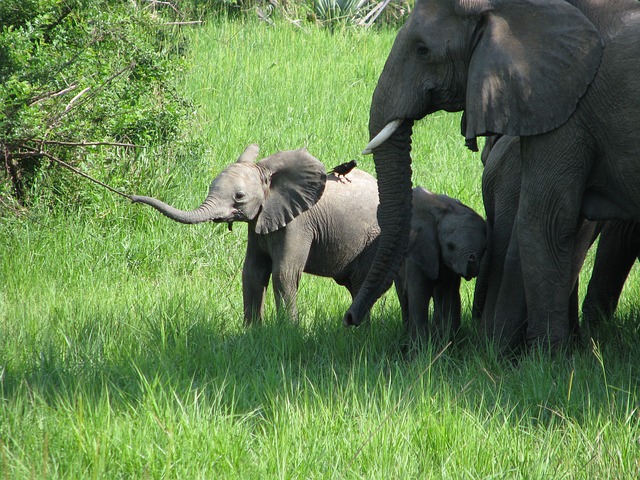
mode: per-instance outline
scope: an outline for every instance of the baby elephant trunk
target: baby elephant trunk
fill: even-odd
[[[474,251],[468,254],[467,259],[466,272],[464,272],[463,276],[467,281],[478,276],[480,271],[480,266],[482,254],[477,255]]]
[[[188,211],[177,209],[153,197],[139,196],[134,196],[129,197],[133,203],[143,203],[151,206],[167,217],[175,221],[185,224],[195,224],[210,221],[215,221],[214,206],[210,198],[207,198],[204,203],[194,210]]]

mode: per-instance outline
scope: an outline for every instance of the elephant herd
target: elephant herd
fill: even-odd
[[[131,197],[134,202],[148,203],[169,217],[185,223],[247,221],[250,227],[243,277],[245,323],[262,315],[266,285],[272,276],[277,305],[296,315],[295,298],[301,272],[331,277],[348,288],[354,300],[343,318],[344,325],[358,325],[366,319],[374,302],[395,283],[405,324],[412,340],[431,334],[447,335],[457,327],[460,315],[459,279],[478,275],[473,311],[487,337],[507,349],[540,344],[555,350],[568,346],[578,332],[577,280],[586,252],[599,233],[600,237],[593,274],[583,306],[583,321],[590,322],[614,310],[624,281],[640,250],[640,106],[640,4],[639,0],[418,0],[397,36],[372,96],[369,124],[370,141],[363,153],[373,153],[377,180],[356,169],[343,178],[327,175],[324,166],[304,150],[280,152],[257,162],[258,150],[252,146],[212,182],[206,201],[196,210],[184,213],[149,197]],[[487,222],[454,199],[411,187],[411,140],[413,123],[440,110],[462,113],[461,132],[469,149],[478,151],[477,137],[486,137],[482,186]],[[429,331],[426,304],[434,298],[434,327]]]
[[[436,111],[463,111],[461,131],[469,148],[476,151],[478,136],[501,135],[519,138],[520,177],[514,223],[505,255],[504,278],[494,298],[487,294],[487,306],[493,310],[484,322],[488,336],[507,347],[540,344],[554,351],[570,344],[574,331],[576,259],[580,254],[583,220],[606,221],[640,222],[640,25],[640,1],[634,0],[418,0],[395,40],[373,94],[369,122],[370,142],[364,152],[373,153],[379,187],[380,203],[378,217],[381,231],[376,256],[365,282],[345,315],[345,323],[358,325],[377,298],[391,285],[410,239],[411,205],[411,140],[413,123]]]
[[[378,188],[375,178],[362,170],[354,169],[344,176],[334,173],[327,175],[324,165],[304,149],[280,152],[258,161],[258,145],[249,145],[238,159],[215,178],[202,205],[192,211],[181,211],[151,197],[131,196],[132,202],[148,204],[175,221],[191,224],[208,221],[222,223],[240,221],[249,223],[247,247],[242,274],[245,325],[262,319],[266,288],[272,279],[277,309],[285,310],[292,318],[297,318],[296,296],[302,272],[335,279],[355,297],[363,284],[375,255],[380,231],[377,220]],[[431,333],[443,336],[452,334],[460,326],[461,306],[459,287],[461,277],[469,279],[478,275],[486,243],[485,221],[472,209],[445,195],[436,195],[420,187],[413,189],[413,207],[411,239],[405,260],[396,279],[396,287],[406,328],[412,341],[425,338]],[[429,304],[432,298],[434,305],[433,329],[429,331]]]

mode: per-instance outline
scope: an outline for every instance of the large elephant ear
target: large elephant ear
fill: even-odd
[[[326,170],[323,164],[304,149],[299,150],[279,152],[258,162],[259,167],[264,170],[268,185],[268,192],[256,225],[255,231],[259,234],[266,234],[284,227],[292,220],[315,205],[324,192],[326,181]]]
[[[475,138],[492,132],[515,136],[535,135],[550,131],[562,125],[576,109],[577,104],[593,80],[600,65],[604,43],[600,33],[581,11],[564,0],[510,0],[480,1],[459,0],[456,10],[459,14],[481,15],[479,36],[470,60],[463,130],[468,146],[477,148]]]

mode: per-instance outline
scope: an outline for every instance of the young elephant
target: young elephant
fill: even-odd
[[[133,202],[146,203],[173,220],[188,224],[208,221],[227,223],[238,221],[248,222],[248,242],[242,275],[245,325],[262,318],[266,288],[272,276],[277,309],[285,309],[293,318],[297,318],[296,296],[302,272],[335,279],[338,284],[346,286],[353,297],[358,292],[365,278],[375,250],[379,229],[376,216],[378,203],[377,183],[373,177],[363,171],[355,169],[348,174],[348,182],[339,181],[334,175],[326,175],[324,165],[304,149],[280,152],[256,162],[258,155],[258,145],[250,145],[235,163],[230,165],[213,180],[208,195],[201,206],[190,212],[178,210],[154,198],[138,196],[130,197]]]
[[[468,280],[478,275],[481,261],[486,245],[486,229],[484,220],[474,211],[460,202],[445,195],[437,195],[419,187],[413,190],[411,228],[411,234],[407,255],[400,268],[395,284],[402,311],[403,322],[411,342],[426,338],[430,334],[443,340],[451,336],[460,328],[461,304],[459,289],[461,276]],[[433,297],[434,303],[433,331],[429,327],[429,303]]]

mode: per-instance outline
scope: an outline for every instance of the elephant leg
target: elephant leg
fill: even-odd
[[[600,318],[610,318],[616,309],[624,284],[640,250],[640,224],[633,222],[618,220],[608,220],[601,233],[592,274],[584,301],[582,306],[583,320],[586,327],[596,324]]]
[[[504,315],[500,320],[496,314],[499,296],[502,289],[508,286],[514,291],[518,285],[523,288],[520,278],[515,278],[517,284],[505,284],[504,277],[509,247],[512,243],[512,239],[514,235],[515,211],[510,204],[504,208],[500,207],[495,213],[495,223],[487,240],[490,246],[483,259],[487,269],[480,273],[487,278],[480,280],[487,290],[484,295],[484,302],[480,318],[480,331],[488,340],[501,342],[502,336],[508,329],[510,336],[516,332],[518,319],[513,314],[509,318],[513,324],[507,328],[507,319]],[[519,258],[515,265],[510,266],[509,274],[516,274],[510,269],[515,268],[520,272]],[[524,292],[517,292],[524,303]]]
[[[579,280],[576,280],[574,288],[571,293],[569,301],[569,319],[570,337],[572,341],[579,342],[581,337],[580,336],[580,329],[578,308],[579,302]]]
[[[293,232],[285,232],[283,238],[276,245],[272,245],[273,267],[272,277],[277,311],[284,312],[294,321],[298,321],[298,312],[296,299],[300,280],[308,259],[311,240],[301,235],[297,235]]]
[[[405,275],[404,282],[404,290],[406,297],[406,307],[407,313],[406,317],[405,328],[409,338],[412,343],[418,343],[426,340],[428,336],[429,312],[429,304],[433,295],[433,282],[425,277],[424,273],[418,265],[412,262],[407,261],[404,270]]]
[[[373,259],[373,255],[368,251],[362,253],[353,268],[349,276],[349,284],[347,287],[351,295],[353,301],[364,284],[370,265]],[[369,311],[364,315],[362,323],[366,323],[370,321],[371,312]],[[394,282],[396,288],[396,292],[400,301],[401,296],[398,290],[397,279]],[[401,272],[402,270],[404,267],[401,267]]]
[[[574,287],[572,279],[572,265],[575,249],[577,230],[581,219],[580,210],[591,158],[581,145],[580,132],[564,129],[558,129],[537,137],[521,137],[522,161],[522,179],[520,200],[517,218],[517,242],[519,246],[528,315],[526,337],[528,344],[539,344],[547,346],[553,351],[568,345],[570,337],[569,304],[570,294]]]
[[[581,335],[579,319],[579,275],[589,249],[597,236],[598,222],[586,220],[582,220],[577,231],[572,266],[572,280],[574,287],[571,293],[569,307],[570,340],[574,343],[579,343],[581,339]]]
[[[501,263],[495,266],[496,276],[492,281],[492,289],[491,294],[492,308],[487,308],[483,317],[483,325],[488,338],[494,342],[499,350],[513,351],[519,349],[524,341],[527,322],[527,307],[519,246],[517,238],[518,233],[517,224],[513,223],[512,226],[510,240],[507,245],[506,251],[501,258]]]
[[[267,255],[257,252],[253,246],[250,240],[246,255],[242,273],[243,299],[244,307],[244,322],[247,327],[255,321],[262,321],[264,310],[264,302],[272,267],[271,259]]]
[[[284,312],[294,321],[298,321],[297,298],[297,292],[299,287],[299,283],[302,273],[302,269],[292,270],[284,270],[276,269],[273,273],[273,285],[277,311]]]
[[[490,239],[492,234],[489,222],[487,222],[487,249],[486,249],[481,262],[480,270],[475,282],[474,293],[472,308],[472,320],[479,321],[482,317],[486,304],[489,287],[489,276],[492,267],[489,258],[491,257],[492,247]]]
[[[459,289],[460,287],[460,277],[449,271],[445,271],[434,288],[434,330],[438,337],[444,340],[452,339],[460,329],[461,323],[461,301]]]

